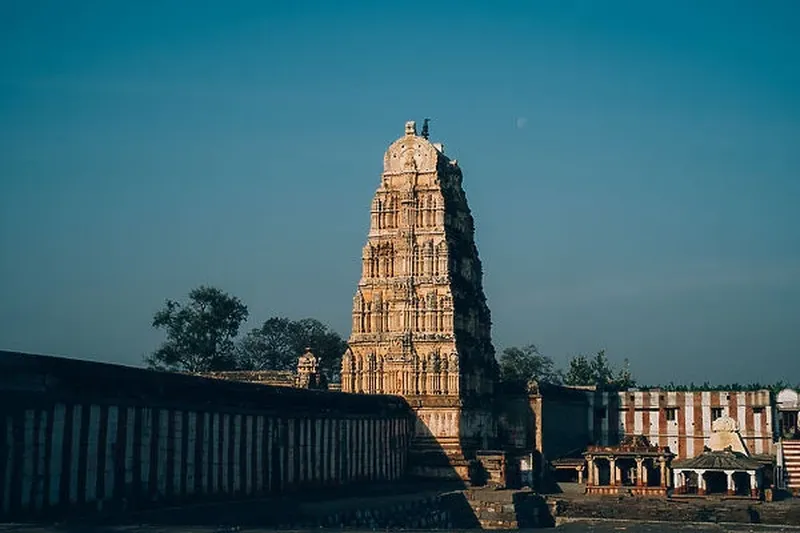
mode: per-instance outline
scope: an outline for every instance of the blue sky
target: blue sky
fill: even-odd
[[[431,136],[460,162],[476,224],[496,348],[535,342],[561,365],[571,355],[605,348],[613,361],[629,358],[635,375],[645,382],[800,381],[800,44],[796,31],[800,5],[793,1],[623,2],[498,2],[60,1],[29,0],[0,3],[0,347],[135,364],[163,339],[149,324],[165,298],[181,299],[197,284],[213,284],[243,299],[251,311],[250,328],[273,315],[319,318],[347,337],[371,197],[378,184],[384,148],[402,133],[405,120],[432,117]]]

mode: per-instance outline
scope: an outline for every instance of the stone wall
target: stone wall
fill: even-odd
[[[711,433],[711,425],[716,418],[726,416],[735,419],[749,453],[759,455],[774,455],[775,411],[774,399],[769,390],[749,391],[696,391],[684,392],[652,390],[648,391],[633,390],[616,392],[596,391],[586,391],[588,403],[586,414],[592,442],[601,445],[613,445],[625,436],[643,435],[652,443],[661,446],[668,446],[678,458],[690,458],[700,454]]]
[[[295,387],[296,377],[296,372],[290,370],[286,371],[274,370],[267,370],[265,371],[229,371],[211,372],[197,375],[204,377],[224,380],[286,387]]]
[[[239,499],[302,490],[335,490],[344,485],[394,480],[404,475],[414,418],[406,402],[398,397],[356,395],[240,383],[62,358],[0,352],[0,519],[70,515],[103,510],[128,510],[207,500]]]
[[[585,391],[554,385],[532,383],[527,387],[519,383],[506,383],[499,389],[498,412],[499,431],[506,449],[524,454],[534,451],[550,459],[558,458],[570,453],[583,451],[591,441],[592,436],[587,411],[589,404]]]
[[[548,459],[553,459],[582,452],[592,440],[592,436],[586,415],[588,403],[584,392],[565,387],[543,385],[539,389],[534,401],[541,405],[537,408],[540,414],[538,419],[536,449]]]

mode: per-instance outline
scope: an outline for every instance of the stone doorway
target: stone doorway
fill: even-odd
[[[637,464],[634,459],[617,459],[616,464],[619,469],[620,484],[624,486],[636,486],[638,481],[638,475]]]
[[[683,471],[684,481],[684,492],[687,494],[698,494],[699,483],[698,474],[693,471]]]
[[[746,472],[735,472],[732,476],[734,484],[734,489],[735,495],[740,496],[751,496],[751,490],[750,483],[751,485],[750,475]]]
[[[790,410],[785,410],[783,411],[779,411],[779,435],[791,438],[797,435],[798,411]]]
[[[597,459],[596,461],[598,478],[595,483],[596,485],[605,486],[611,485],[611,473],[610,464],[607,459]]]
[[[646,477],[646,486],[657,487],[661,485],[661,471],[660,464],[654,460],[644,461],[643,468],[647,470]]]
[[[705,475],[706,494],[727,494],[728,487],[727,482],[727,475],[723,472],[715,472],[706,472]]]

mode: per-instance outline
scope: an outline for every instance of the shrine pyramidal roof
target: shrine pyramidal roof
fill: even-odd
[[[672,467],[686,469],[717,470],[756,470],[762,467],[760,462],[741,453],[727,449],[723,451],[712,451],[708,450],[698,456],[692,458],[674,462]]]

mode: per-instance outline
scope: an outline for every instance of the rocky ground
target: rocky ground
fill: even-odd
[[[796,532],[800,531],[800,526],[776,526],[752,524],[734,524],[688,523],[677,523],[603,520],[575,520],[575,521],[558,525],[553,531],[561,533],[682,533],[690,532],[707,533],[759,533]]]
[[[776,502],[764,502],[747,500],[702,498],[679,499],[599,496],[576,496],[567,494],[548,497],[555,516],[562,519],[600,519],[650,521],[658,521],[668,523],[740,523],[745,524],[800,525],[800,499],[795,498]]]
[[[340,522],[350,525],[349,531],[429,531],[453,525],[467,526],[454,531],[475,531],[482,514],[489,511],[502,514],[509,505],[510,521],[524,528],[520,507],[521,498],[500,498],[505,491],[476,491],[472,494],[439,486],[422,487],[416,484],[405,487],[372,487],[367,494],[341,494],[338,498],[290,497],[280,499],[204,504],[134,513],[128,516],[108,516],[92,523],[73,521],[49,524],[0,524],[0,532],[45,533],[226,533],[274,531],[276,526],[283,525],[282,531],[319,531],[322,525],[335,529]],[[557,532],[630,533],[680,533],[694,531],[705,533],[729,532],[733,533],[800,532],[800,498],[768,503],[746,500],[719,500],[700,498],[684,500],[624,497],[587,497],[581,494],[562,493],[548,496],[543,503],[541,496],[530,494],[542,503],[540,507],[550,517],[550,510],[555,510]],[[402,523],[407,529],[397,528]]]

